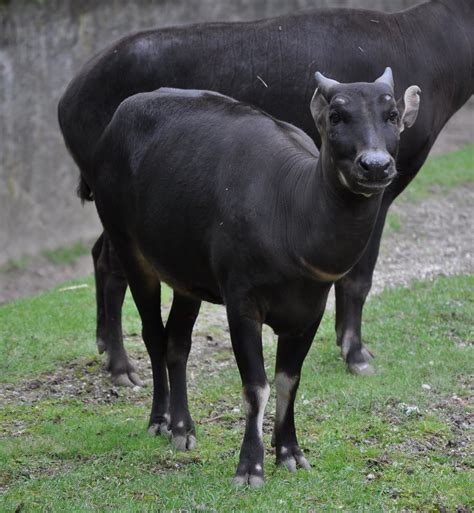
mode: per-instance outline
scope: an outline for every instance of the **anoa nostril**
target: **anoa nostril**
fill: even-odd
[[[368,171],[370,170],[370,163],[367,159],[366,161],[362,155],[361,157],[359,157],[357,162],[358,164],[363,170]]]

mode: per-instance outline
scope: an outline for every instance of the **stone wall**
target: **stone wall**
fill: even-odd
[[[395,10],[417,4],[417,0],[147,0],[103,0],[99,2],[94,0],[2,0],[0,4],[0,264],[8,259],[69,244],[79,239],[95,237],[100,230],[94,205],[82,206],[75,195],[78,172],[66,151],[57,125],[56,108],[58,100],[66,85],[85,61],[98,50],[128,32],[153,27],[201,21],[254,19],[286,13],[298,9],[316,6],[355,6]]]

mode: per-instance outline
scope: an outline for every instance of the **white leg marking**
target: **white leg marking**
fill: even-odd
[[[184,423],[183,421],[179,421],[177,424],[177,427],[180,428],[184,427]]]
[[[283,446],[282,446],[280,450],[280,453],[283,455],[287,453],[288,451],[287,447]]]
[[[263,421],[264,411],[269,398],[270,392],[270,387],[267,383],[264,387],[260,387],[256,389],[257,404],[258,409],[257,416],[257,429],[261,439],[263,435]],[[251,405],[246,396],[245,388],[243,391],[243,400],[247,418],[251,412]]]
[[[263,434],[263,423],[264,411],[269,398],[270,392],[270,387],[267,383],[264,388],[260,389],[258,393],[258,411],[257,424],[259,436],[262,438]]]
[[[280,372],[275,375],[276,395],[276,418],[277,424],[281,424],[286,414],[289,405],[291,394],[297,382],[298,378],[297,376],[290,377],[286,373]]]
[[[256,464],[255,466],[255,470],[260,471],[262,470],[262,466],[260,464]]]
[[[356,335],[353,330],[347,330],[344,337],[342,341],[341,352],[341,354],[344,360],[346,360],[348,354],[350,349],[350,345],[351,341]]]

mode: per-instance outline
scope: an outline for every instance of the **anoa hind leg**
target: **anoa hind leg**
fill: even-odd
[[[153,377],[153,399],[148,430],[151,435],[164,434],[169,436],[169,388],[166,364],[166,335],[161,313],[161,283],[158,275],[132,243],[128,245],[121,241],[121,246],[116,245],[118,254],[126,272],[130,288],[142,322],[142,337],[151,361]]]
[[[122,328],[122,310],[127,284],[127,279],[120,261],[106,232],[104,232],[98,239],[93,248],[92,253],[94,265],[96,288],[97,314],[97,323],[96,334],[99,353],[106,352],[107,356],[106,368],[111,374],[113,385],[126,386],[143,385],[124,347]]]

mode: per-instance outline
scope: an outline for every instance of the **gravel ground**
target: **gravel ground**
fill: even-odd
[[[399,215],[401,227],[400,231],[390,232],[384,237],[374,276],[374,285],[371,293],[377,293],[385,286],[407,284],[414,279],[423,280],[439,275],[470,274],[474,273],[474,233],[473,229],[474,209],[474,185],[454,189],[444,194],[437,194],[417,204],[410,204],[403,202],[395,203],[391,210]]]

